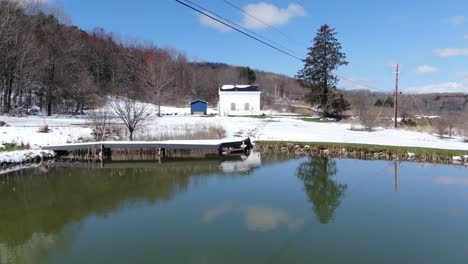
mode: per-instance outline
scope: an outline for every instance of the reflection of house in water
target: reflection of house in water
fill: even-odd
[[[251,152],[248,156],[241,156],[241,160],[239,161],[225,161],[220,164],[220,171],[224,173],[245,173],[250,171],[256,168],[261,167],[262,163],[261,161],[261,157],[260,153],[255,152]]]

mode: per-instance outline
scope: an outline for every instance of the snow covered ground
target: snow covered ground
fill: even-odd
[[[274,115],[270,118],[236,117],[200,117],[188,115],[189,108],[162,107],[163,113],[177,113],[177,115],[154,117],[146,121],[137,133],[148,134],[163,130],[183,130],[194,126],[210,124],[224,127],[226,131],[226,137],[250,137],[254,140],[292,141],[315,142],[330,142],[353,143],[402,146],[425,147],[447,149],[468,150],[468,143],[463,143],[461,139],[440,139],[435,135],[421,132],[378,128],[376,132],[350,131],[351,124],[306,122],[293,115]],[[11,143],[28,145],[33,149],[38,149],[42,146],[58,144],[82,142],[85,138],[91,139],[91,130],[86,124],[86,117],[77,117],[60,115],[51,117],[39,116],[32,116],[19,118],[6,116],[0,116],[0,120],[6,122],[10,127],[0,127],[0,143]],[[46,124],[50,127],[50,133],[37,133],[38,128]],[[217,112],[211,108],[209,112]]]
[[[53,151],[33,150],[18,150],[16,151],[0,152],[0,164],[15,164],[28,162],[32,161],[45,159],[54,157],[54,155],[55,155]]]

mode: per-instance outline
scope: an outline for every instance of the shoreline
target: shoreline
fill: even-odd
[[[312,156],[336,158],[349,158],[369,160],[397,160],[423,163],[444,164],[461,165],[468,166],[468,150],[456,150],[418,147],[394,146],[365,144],[345,143],[315,142],[272,141],[255,141],[255,150],[263,154],[282,153],[300,156]]]
[[[394,160],[433,164],[447,164],[468,166],[468,150],[456,150],[416,147],[376,145],[368,144],[344,143],[318,142],[271,141],[255,141],[253,150],[262,154],[285,154],[298,157],[303,156],[328,157],[331,158],[346,158],[368,160]],[[58,156],[50,151],[36,150],[17,150],[13,151],[0,152],[3,156],[12,155],[16,157],[7,161],[0,159],[0,172],[15,166],[25,166],[38,164],[45,161],[56,161]],[[24,153],[23,158],[18,158],[18,152]],[[130,152],[125,154],[132,155]]]

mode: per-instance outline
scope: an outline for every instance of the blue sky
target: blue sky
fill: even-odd
[[[348,57],[349,65],[340,69],[340,74],[379,89],[390,90],[394,87],[394,70],[392,66],[397,62],[401,64],[401,86],[403,90],[415,92],[428,91],[459,91],[468,93],[468,0],[392,1],[358,0],[353,1],[333,0],[320,0],[314,1],[300,0],[266,0],[262,1],[248,0],[229,0],[234,4],[240,7],[283,32],[287,37],[261,24],[228,5],[222,0],[190,0],[204,7],[244,26],[292,50],[301,58],[305,57],[306,50],[320,25],[326,23],[337,29],[339,39]],[[186,52],[189,58],[204,61],[221,62],[294,76],[301,67],[302,63],[248,38],[234,31],[229,31],[207,20],[173,0],[145,0],[135,1],[113,0],[56,0],[64,9],[66,14],[71,17],[73,23],[86,30],[100,27],[117,34],[152,41],[159,46],[171,46]],[[355,84],[343,80],[340,85],[348,89],[358,88]]]

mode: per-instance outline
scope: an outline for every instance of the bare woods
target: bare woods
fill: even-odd
[[[127,38],[117,37],[101,29],[97,29],[87,32],[67,23],[64,15],[47,6],[41,4],[27,5],[23,3],[33,1],[18,1],[0,0],[0,112],[12,114],[22,114],[41,111],[49,115],[56,113],[78,113],[101,104],[102,98],[108,95],[117,95],[158,104],[162,102],[173,105],[185,104],[191,99],[202,99],[213,103],[217,101],[217,88],[219,84],[248,82],[241,73],[242,68],[221,64],[189,61],[184,53],[172,48],[160,48],[150,42],[132,40]],[[268,88],[264,92],[262,100],[266,103],[272,103],[275,96],[283,98],[301,98],[304,92],[293,79],[285,76],[260,72],[256,72],[256,83]]]

